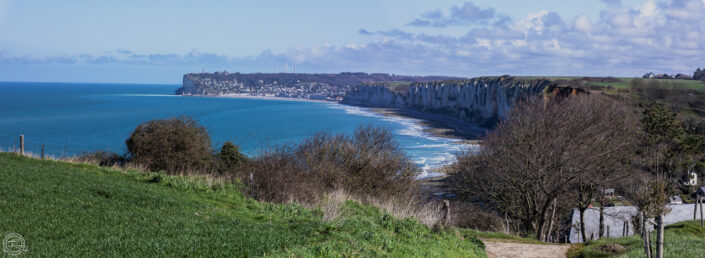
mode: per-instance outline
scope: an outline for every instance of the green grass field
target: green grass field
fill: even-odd
[[[665,79],[659,79],[659,81],[664,82],[676,83],[683,84],[687,88],[698,91],[705,92],[705,82],[701,81],[691,80],[687,80]],[[618,78],[622,81],[618,83],[600,82],[590,82],[590,84],[606,87],[611,86],[620,89],[625,89],[629,88],[630,82],[635,78]]]
[[[22,234],[28,249],[22,256],[162,256],[226,256],[231,257],[258,256],[387,256],[486,257],[482,243],[468,233],[462,238],[452,230],[433,230],[411,219],[396,219],[377,208],[349,201],[343,203],[341,216],[330,222],[323,221],[321,210],[311,210],[295,204],[278,204],[262,203],[243,197],[232,184],[211,184],[191,178],[133,171],[123,171],[89,165],[52,161],[43,161],[0,152],[0,237],[12,232]]]
[[[690,89],[697,90],[695,91],[705,92],[705,82],[697,80],[691,80],[669,79],[660,79],[657,81],[664,82],[679,83]],[[620,82],[585,82],[592,85],[607,87],[611,86],[617,89],[628,89],[630,84],[632,80],[637,79],[635,78],[619,77]],[[518,78],[531,79],[538,79],[542,78],[550,80],[570,80],[584,78],[577,76],[521,76]]]
[[[700,227],[700,221],[686,221],[667,226],[665,229],[664,242],[664,257],[676,257],[691,258],[705,257],[705,227]],[[583,245],[575,245],[569,252],[569,257],[630,257],[638,258],[645,257],[642,239],[638,236],[629,236],[631,237],[602,239],[593,241],[589,241]],[[603,252],[598,248],[606,244],[616,244],[624,246],[627,248],[624,252],[616,254]],[[656,247],[656,233],[654,230],[651,235],[652,241],[652,249],[655,253]]]

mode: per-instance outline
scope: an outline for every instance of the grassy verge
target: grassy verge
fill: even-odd
[[[322,221],[322,211],[307,209],[295,204],[278,204],[262,203],[243,197],[237,190],[237,185],[225,183],[210,183],[205,179],[171,176],[161,174],[117,170],[90,165],[38,160],[0,152],[0,237],[12,232],[21,234],[25,238],[28,250],[24,255],[35,256],[249,256],[417,256],[486,257],[482,244],[472,236],[462,237],[449,230],[433,230],[411,219],[396,219],[377,208],[350,201],[341,204],[341,215],[331,221]]]
[[[666,232],[664,236],[664,257],[703,257],[705,250],[705,228],[700,227],[699,221],[687,221],[670,225],[665,228]],[[568,257],[644,257],[643,242],[639,236],[632,236],[628,237],[603,239],[588,242],[584,244],[574,245],[568,253]],[[618,252],[608,252],[604,251],[604,247],[609,244],[616,244],[625,247],[625,250]],[[652,231],[652,250],[656,251],[655,241],[656,237],[656,233]]]

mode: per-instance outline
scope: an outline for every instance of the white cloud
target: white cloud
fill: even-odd
[[[123,49],[104,56],[47,57],[43,58],[15,57],[6,52],[0,52],[0,63],[57,63],[68,64],[86,62],[97,64],[124,63],[185,65],[194,64],[206,64],[225,68],[243,66],[262,67],[273,66],[277,63],[297,63],[297,69],[319,72],[355,71],[472,76],[508,74],[525,75],[590,75],[637,76],[647,72],[689,73],[697,67],[705,67],[705,19],[700,18],[705,12],[705,3],[701,0],[674,0],[650,2],[634,7],[612,4],[602,10],[599,17],[592,20],[585,15],[580,15],[567,23],[558,13],[548,10],[534,13],[516,21],[506,19],[500,24],[489,22],[472,24],[465,35],[459,36],[445,34],[439,29],[437,33],[408,31],[392,28],[380,31],[358,30],[360,34],[369,35],[371,42],[310,47],[297,47],[280,54],[264,51],[257,56],[236,58],[196,51],[184,55],[172,54],[138,54]],[[445,15],[441,10],[434,10],[419,17],[430,23],[449,20],[452,15]],[[490,17],[488,8],[471,10],[465,17]],[[459,11],[462,6],[455,6]]]
[[[590,32],[592,29],[592,24],[587,15],[582,14],[577,17],[574,22],[574,26],[576,30],[584,32]]]
[[[440,9],[438,9],[424,13],[420,18],[415,19],[407,24],[408,26],[427,27],[431,26],[436,27],[444,27],[456,25],[481,24],[485,24],[496,17],[496,13],[494,8],[486,8],[484,9],[471,2],[466,2],[459,6],[452,6],[450,9],[450,14],[446,17]]]

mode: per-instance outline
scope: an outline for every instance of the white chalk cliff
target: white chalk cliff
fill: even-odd
[[[551,81],[541,79],[533,80],[519,79],[507,76],[500,77],[483,77],[466,80],[429,82],[425,83],[413,83],[405,90],[395,87],[391,87],[387,84],[371,84],[357,86],[345,96],[343,103],[347,104],[374,107],[404,108],[429,113],[440,114],[480,123],[489,123],[505,117],[512,105],[520,99],[529,96],[541,95],[544,89],[551,85]]]

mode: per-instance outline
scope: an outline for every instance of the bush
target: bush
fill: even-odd
[[[219,161],[221,173],[234,172],[234,170],[240,167],[247,161],[247,157],[239,151],[239,147],[231,142],[226,142],[222,147],[220,151],[217,156]]]
[[[127,148],[132,162],[145,166],[152,171],[164,171],[172,174],[186,172],[208,172],[214,169],[214,156],[212,152],[210,139],[205,128],[189,117],[181,117],[149,121],[138,126],[126,141]]]
[[[506,228],[505,220],[496,213],[488,210],[483,209],[471,203],[463,201],[453,201],[451,205],[453,213],[452,220],[453,218],[453,225],[458,227],[483,231],[489,231],[504,232],[511,229]]]
[[[125,164],[125,160],[124,156],[108,151],[96,151],[92,152],[89,152],[79,155],[78,160],[80,162],[96,164],[100,166],[112,167],[113,166],[121,166]]]
[[[340,190],[359,196],[389,197],[405,195],[418,187],[415,178],[419,169],[410,161],[392,138],[392,134],[386,129],[375,127],[361,127],[356,130],[352,136],[320,133],[307,139],[297,146],[282,146],[254,159],[246,170],[251,172],[252,176],[243,180],[251,185],[251,195],[257,199],[278,202],[296,201],[309,202],[319,200],[325,193]]]

